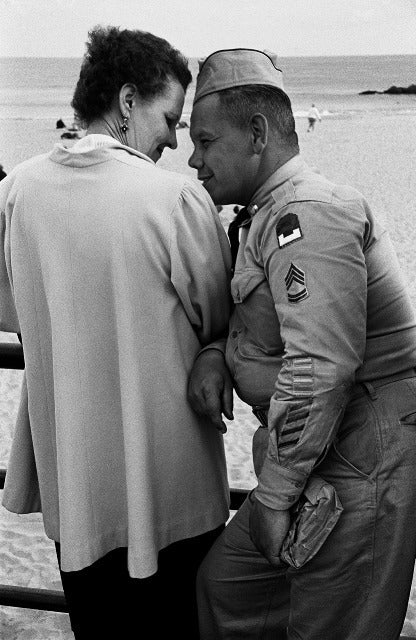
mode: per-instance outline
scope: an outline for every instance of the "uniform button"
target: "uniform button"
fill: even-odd
[[[231,336],[231,338],[235,338],[234,339],[238,336],[238,332],[236,331],[232,331]]]
[[[296,497],[294,496],[287,496],[287,500],[290,502],[294,502],[296,499]]]

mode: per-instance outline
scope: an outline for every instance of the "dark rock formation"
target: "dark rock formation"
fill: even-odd
[[[407,87],[398,87],[394,85],[383,91],[372,90],[368,90],[360,92],[359,95],[387,94],[395,95],[400,94],[416,94],[416,84],[412,84]]]
[[[416,84],[412,84],[407,87],[397,87],[393,85],[388,89],[384,91],[384,93],[389,94],[416,94]]]

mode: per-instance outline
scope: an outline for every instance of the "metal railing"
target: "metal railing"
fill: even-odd
[[[6,585],[0,584],[0,605],[58,612],[67,612],[68,610],[63,592],[58,590],[39,589],[10,585]],[[24,369],[24,358],[21,344],[10,343],[0,343],[0,369]],[[230,506],[231,510],[237,510],[241,505],[245,499],[248,492],[242,489],[231,489]],[[0,489],[3,489],[6,476],[6,469],[0,469]]]

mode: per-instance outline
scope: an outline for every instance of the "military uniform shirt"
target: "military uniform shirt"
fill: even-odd
[[[309,168],[297,155],[276,171],[253,196],[252,221],[241,228],[239,249],[231,287],[235,305],[226,348],[226,359],[235,381],[237,393],[245,402],[268,409],[269,444],[256,491],[257,499],[275,509],[287,509],[297,500],[311,472],[328,449],[336,433],[355,382],[375,380],[406,370],[416,365],[416,333],[414,313],[400,273],[396,257],[387,234],[374,218],[363,196],[351,187],[335,185]]]

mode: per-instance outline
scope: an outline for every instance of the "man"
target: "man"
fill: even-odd
[[[229,368],[238,394],[264,421],[254,436],[253,453],[259,483],[209,552],[199,574],[200,623],[203,639],[288,638],[292,640],[389,640],[398,639],[406,611],[416,552],[416,384],[416,331],[414,314],[389,240],[360,194],[352,188],[333,184],[309,169],[300,156],[291,105],[282,88],[281,73],[264,52],[240,49],[215,52],[205,60],[198,76],[190,131],[195,148],[189,162],[216,204],[236,203],[245,206],[229,229],[236,260],[231,288],[235,305],[224,357],[221,342],[202,351],[196,361],[189,385],[189,397],[195,409],[221,427],[221,414],[231,415]],[[334,487],[343,508],[341,517],[316,555],[297,570],[278,558],[296,506],[312,471]],[[241,238],[237,254],[235,248],[237,224]]]
[[[313,104],[312,103],[311,107],[308,112],[308,125],[307,132],[313,131],[317,120],[321,121],[321,117],[319,112],[315,105]]]

